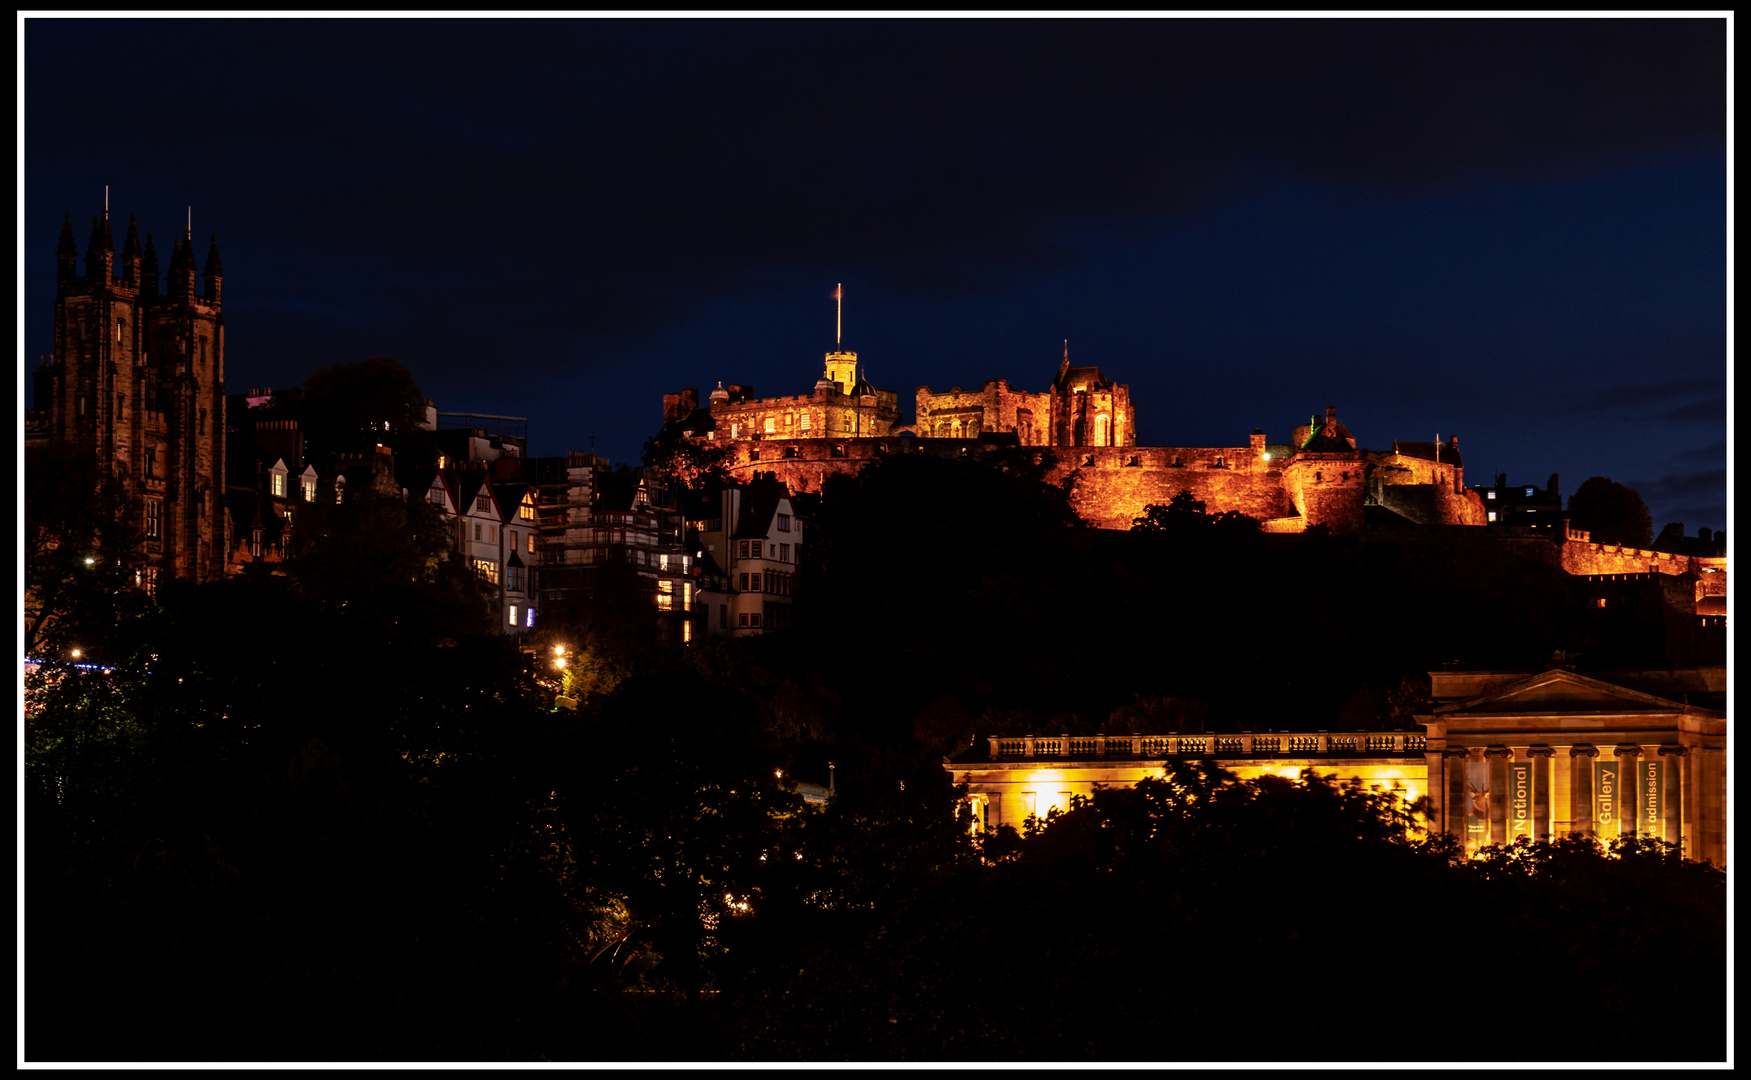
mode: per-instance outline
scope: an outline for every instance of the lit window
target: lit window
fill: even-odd
[[[800,415],[800,430],[809,432],[812,428],[811,421],[811,414],[806,412]]]
[[[769,416],[764,419],[764,433],[769,434],[775,433],[776,429],[776,418]]]
[[[518,544],[518,535],[516,530],[509,530],[509,549],[514,552],[517,548]]]
[[[303,497],[305,502],[314,502],[316,495],[316,480],[312,477],[304,477],[301,484]]]
[[[525,628],[532,628],[535,620],[535,612],[532,607],[525,610]]]
[[[693,634],[691,620],[682,621],[682,640],[684,644],[691,642]]]
[[[660,580],[657,584],[657,590],[656,605],[659,611],[668,611],[673,610],[674,601],[673,590],[673,582],[668,580]]]
[[[438,467],[441,469],[447,467],[447,457],[444,455],[439,455],[438,460]]]
[[[476,573],[483,579],[495,585],[498,583],[498,564],[492,560],[476,558],[473,562]]]
[[[536,543],[534,532],[527,535],[527,553],[532,555],[535,554]]]
[[[1491,490],[1486,492],[1486,498],[1492,500],[1497,499],[1497,491]]]
[[[518,623],[518,605],[508,605],[508,625],[515,627]]]
[[[161,534],[162,510],[162,503],[157,500],[147,500],[145,506],[145,532],[147,537],[157,539]]]
[[[1606,598],[1598,598],[1595,605],[1599,608],[1603,608],[1607,607],[1607,602]]]
[[[1497,522],[1497,512],[1492,510],[1488,512],[1488,522]]]
[[[519,519],[524,520],[531,521],[535,520],[535,507],[532,500],[526,496],[519,507]]]
[[[115,328],[116,340],[119,344],[123,339],[123,331],[126,320],[118,319]]]
[[[345,484],[345,480],[344,476],[337,476],[335,482],[335,502],[338,504],[342,502],[344,497]]]
[[[684,609],[691,610],[693,603],[693,588],[691,582],[682,582],[682,604]]]
[[[275,470],[271,475],[271,493],[273,497],[277,497],[284,498],[286,491],[286,474]]]
[[[158,576],[158,569],[154,567],[149,567],[144,570],[144,586],[148,595],[155,595]]]
[[[1525,490],[1525,495],[1529,497],[1535,495],[1535,489],[1531,487],[1527,487]]]
[[[498,543],[498,532],[496,526],[488,526],[489,538],[488,536],[489,542]]]

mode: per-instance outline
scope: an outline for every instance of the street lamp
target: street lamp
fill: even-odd
[[[78,648],[73,648],[70,654],[73,659],[79,659],[83,652]]]

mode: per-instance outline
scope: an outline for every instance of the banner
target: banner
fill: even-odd
[[[1532,762],[1509,761],[1507,765],[1507,816],[1508,832],[1507,841],[1511,843],[1523,836],[1529,839],[1535,839],[1533,831]]]
[[[1534,840],[1549,840],[1551,835],[1550,794],[1550,767],[1548,758],[1535,758],[1530,764],[1533,771],[1533,804]]]
[[[1609,758],[1603,753],[1594,760],[1594,822],[1595,834],[1599,840],[1607,843],[1619,834],[1619,761],[1614,757]]]
[[[1465,842],[1468,850],[1474,850],[1490,843],[1489,828],[1490,778],[1488,761],[1466,760],[1465,765]]]
[[[1644,837],[1663,839],[1665,835],[1664,812],[1665,778],[1664,772],[1665,760],[1655,757],[1641,760],[1637,765],[1637,807],[1638,833]]]

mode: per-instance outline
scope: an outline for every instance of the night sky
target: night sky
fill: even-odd
[[[1365,447],[1458,434],[1470,482],[1578,483],[1605,474],[1642,492],[1655,522],[1727,527],[1726,37],[1724,20],[740,21],[28,20],[25,27],[22,309],[26,371],[51,347],[55,249],[62,213],[71,210],[81,249],[109,184],[118,246],[130,212],[157,235],[162,260],[191,203],[199,251],[217,231],[226,268],[227,388],[294,385],[315,366],[387,353],[406,363],[441,409],[528,416],[534,454],[589,448],[634,462],[669,389],[739,381],[763,395],[809,393],[833,340],[833,286],[844,282],[846,338],[878,386],[898,390],[907,423],[916,385],[1047,387],[1063,350],[1131,387],[1142,445],[1237,446],[1258,426],[1276,443],[1330,403]]]

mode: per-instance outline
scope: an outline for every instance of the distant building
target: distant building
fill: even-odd
[[[691,614],[700,588],[696,555],[687,547],[679,508],[669,504],[666,490],[643,470],[611,471],[607,457],[575,451],[562,458],[527,458],[523,470],[538,528],[536,575],[539,603],[549,620],[582,627],[593,620],[602,584],[601,575],[610,565],[631,568],[664,639],[682,645],[696,636]]]
[[[757,636],[789,628],[805,529],[784,483],[765,477],[746,484],[732,485],[692,505],[688,513],[701,515],[689,522],[707,566],[723,580],[723,589],[704,593],[701,603],[706,632],[718,635]]]
[[[1413,732],[1262,731],[1222,734],[1036,735],[982,738],[943,763],[954,785],[965,785],[975,831],[1021,825],[1029,818],[1070,809],[1073,796],[1091,797],[1098,786],[1127,787],[1146,777],[1160,777],[1171,760],[1210,759],[1247,780],[1267,774],[1296,777],[1304,770],[1397,796],[1405,808],[1426,797],[1422,825],[1430,832],[1453,832],[1471,852],[1485,845],[1557,838],[1575,833],[1607,841],[1622,835],[1649,836],[1678,844],[1686,858],[1726,864],[1726,670],[1720,667],[1578,673],[1559,667],[1537,672],[1432,671],[1433,707]]]
[[[1555,530],[1564,514],[1558,475],[1553,473],[1544,487],[1529,484],[1509,485],[1505,474],[1498,474],[1493,485],[1472,487],[1484,502],[1487,524],[1500,526],[1535,527]]]
[[[216,237],[209,243],[203,268],[194,252],[191,229],[174,240],[167,270],[161,274],[153,235],[148,231],[143,246],[132,216],[118,259],[107,207],[92,223],[82,275],[70,214],[64,220],[57,249],[54,351],[33,376],[37,415],[26,428],[32,446],[61,445],[92,457],[116,481],[127,523],[144,538],[140,579],[149,588],[165,576],[211,581],[224,575],[226,550],[224,326],[221,310],[223,272]]]

